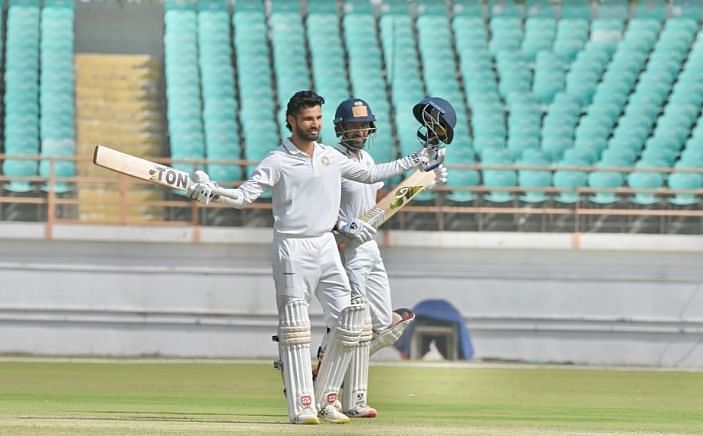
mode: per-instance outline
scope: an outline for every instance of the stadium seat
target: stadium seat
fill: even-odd
[[[553,180],[553,184],[554,188],[558,189],[559,193],[554,196],[554,200],[561,203],[570,204],[575,203],[581,200],[581,198],[577,189],[587,187],[588,181],[588,174],[584,171],[560,170],[554,171]]]
[[[662,21],[666,19],[667,15],[667,0],[648,0],[635,3],[634,14],[637,19],[652,19]]]
[[[699,23],[701,19],[701,13],[703,9],[703,5],[697,0],[673,0],[671,7],[671,17],[679,17],[694,20]]]
[[[636,190],[639,189],[648,190],[661,188],[664,181],[663,173],[645,172],[636,171],[629,174],[627,180],[629,187]],[[651,205],[659,202],[658,196],[653,192],[636,192],[629,200],[633,203],[640,205]]]
[[[596,192],[589,196],[588,198],[591,202],[604,205],[614,203],[618,201],[616,192],[606,190],[613,190],[621,187],[624,181],[624,177],[621,173],[615,172],[594,171],[589,174],[588,179],[588,184],[591,189],[602,189],[602,192]]]
[[[669,188],[673,190],[699,190],[703,189],[703,175],[701,174],[682,172],[674,172],[668,177],[667,182]],[[681,192],[669,197],[669,202],[676,205],[685,206],[692,205],[700,203],[701,198],[694,193],[690,192]]]
[[[592,8],[590,0],[577,0],[575,1],[566,1],[562,2],[561,9],[561,18],[576,18],[590,20],[592,16]]]
[[[474,17],[478,17],[483,18],[486,14],[485,6],[483,0],[455,0],[452,2],[453,8],[453,14],[457,16],[464,15]]]
[[[557,3],[550,0],[526,0],[525,5],[525,15],[528,17],[535,17],[556,18],[558,14],[558,8]]]
[[[598,19],[608,19],[625,20],[629,18],[630,0],[606,0],[608,1],[598,2],[596,9],[595,14]]]

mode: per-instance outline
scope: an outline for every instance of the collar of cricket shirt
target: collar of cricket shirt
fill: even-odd
[[[285,138],[282,143],[285,149],[291,154],[298,154],[307,155],[294,144],[289,138]],[[320,151],[320,144],[313,140],[313,156]]]

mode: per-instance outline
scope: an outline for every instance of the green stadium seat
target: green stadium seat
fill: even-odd
[[[701,19],[701,13],[703,9],[703,5],[697,0],[673,0],[673,4],[671,6],[671,17],[680,17],[694,20],[699,23]]]
[[[595,14],[598,19],[609,19],[626,20],[629,18],[630,0],[608,0],[603,2],[597,3]]]
[[[482,173],[483,183],[486,188],[507,188],[517,186],[518,180],[516,172],[513,170],[483,170]],[[493,203],[504,203],[512,201],[515,198],[513,192],[506,190],[491,190],[484,198]]]
[[[596,192],[589,196],[588,198],[591,202],[604,205],[607,204],[612,204],[618,201],[616,192],[604,190],[614,190],[621,187],[624,181],[624,177],[621,173],[615,172],[594,171],[589,174],[588,179],[588,184],[591,189],[602,189],[602,192]]]
[[[453,6],[453,14],[457,16],[464,15],[474,17],[479,17],[483,18],[486,14],[486,6],[482,0],[455,0],[452,2]]]
[[[596,166],[603,167],[628,167],[633,165],[638,154],[634,150],[626,148],[611,148],[609,147],[604,150],[599,161],[596,164]]]
[[[581,149],[573,148],[569,148],[564,151],[564,153],[559,163],[561,165],[566,165],[589,166],[594,163],[592,152]]]
[[[343,9],[345,17],[351,16],[355,14],[368,15],[373,14],[373,7],[371,4],[370,0],[345,0],[343,4]]]
[[[11,178],[16,177],[20,178],[19,180],[15,179],[12,179],[3,187],[10,192],[22,193],[26,193],[34,190],[29,180],[24,180],[21,178],[33,177],[37,175],[38,169],[38,164],[36,160],[20,160],[12,159],[12,156],[7,156],[2,165],[3,174],[7,177]]]
[[[651,19],[660,21],[664,21],[667,17],[667,0],[643,0],[635,3],[634,14],[637,19]]]
[[[237,14],[250,12],[264,14],[265,10],[264,0],[237,0],[234,4],[235,15]]]
[[[667,178],[667,184],[670,190],[699,190],[703,189],[703,175],[701,174],[682,172],[674,172]],[[668,201],[672,204],[683,206],[687,206],[700,203],[701,198],[694,193],[688,192],[679,192],[670,197]]]
[[[664,178],[663,173],[645,172],[641,172],[637,171],[629,174],[627,177],[627,181],[630,188],[637,190],[638,189],[658,189],[663,186]],[[629,198],[629,201],[635,204],[642,205],[650,205],[658,203],[660,200],[655,192],[637,192]]]
[[[592,16],[592,8],[590,0],[570,0],[562,2],[561,13],[561,18],[574,18],[585,19],[590,20]]]
[[[523,5],[513,0],[487,0],[487,3],[489,16],[494,17],[500,16],[505,17],[516,17],[521,18],[523,15]]]
[[[581,200],[581,196],[578,192],[579,189],[587,187],[588,181],[588,175],[585,171],[563,170],[554,171],[552,185],[560,191],[552,197],[556,202],[567,204],[572,204]]]
[[[552,184],[552,176],[549,170],[530,170],[522,169],[518,171],[518,183],[520,187],[529,188],[549,188]],[[543,152],[537,149],[528,149],[523,152],[521,158],[516,162],[520,165],[528,166],[547,166],[551,164],[551,160],[549,156]],[[549,199],[549,195],[544,191],[533,190],[535,191],[526,190],[519,198],[523,201],[529,203],[538,203],[543,202]]]
[[[525,5],[525,15],[528,17],[537,17],[556,18],[558,14],[559,10],[558,11],[557,3],[551,0],[526,0]]]

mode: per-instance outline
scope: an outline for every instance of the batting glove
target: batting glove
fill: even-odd
[[[427,190],[432,190],[438,186],[445,185],[448,179],[448,171],[446,167],[442,164],[433,170],[436,176],[434,181],[425,188]]]
[[[344,221],[340,219],[334,229],[341,234],[351,239],[354,239],[362,243],[372,240],[377,232],[374,227],[359,219],[355,219],[349,222]]]
[[[410,156],[418,168],[425,172],[434,170],[444,162],[445,156],[445,148],[429,147],[422,147]]]
[[[215,182],[211,181],[208,175],[203,171],[199,170],[194,173],[192,180],[195,182],[190,184],[187,189],[187,194],[192,200],[196,200],[202,204],[207,205],[214,198],[213,189],[218,186]]]

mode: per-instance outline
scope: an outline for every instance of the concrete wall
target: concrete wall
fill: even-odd
[[[163,6],[161,2],[157,1],[129,2],[111,0],[113,1],[102,1],[76,2],[75,19],[75,53],[140,54],[144,54],[163,58],[163,31],[164,27]]]
[[[549,235],[389,232],[380,235],[393,288],[394,306],[412,307],[423,299],[442,298],[453,303],[465,318],[479,359],[669,366],[703,366],[703,237],[628,235]],[[53,241],[45,241],[43,225],[6,223],[0,225],[0,353],[24,353],[54,355],[149,355],[231,357],[274,357],[277,348],[269,340],[276,328],[273,284],[269,270],[270,229],[93,227],[87,226],[56,226]],[[311,309],[316,343],[322,330],[321,309],[314,301]],[[396,352],[386,349],[377,359],[398,359]]]

